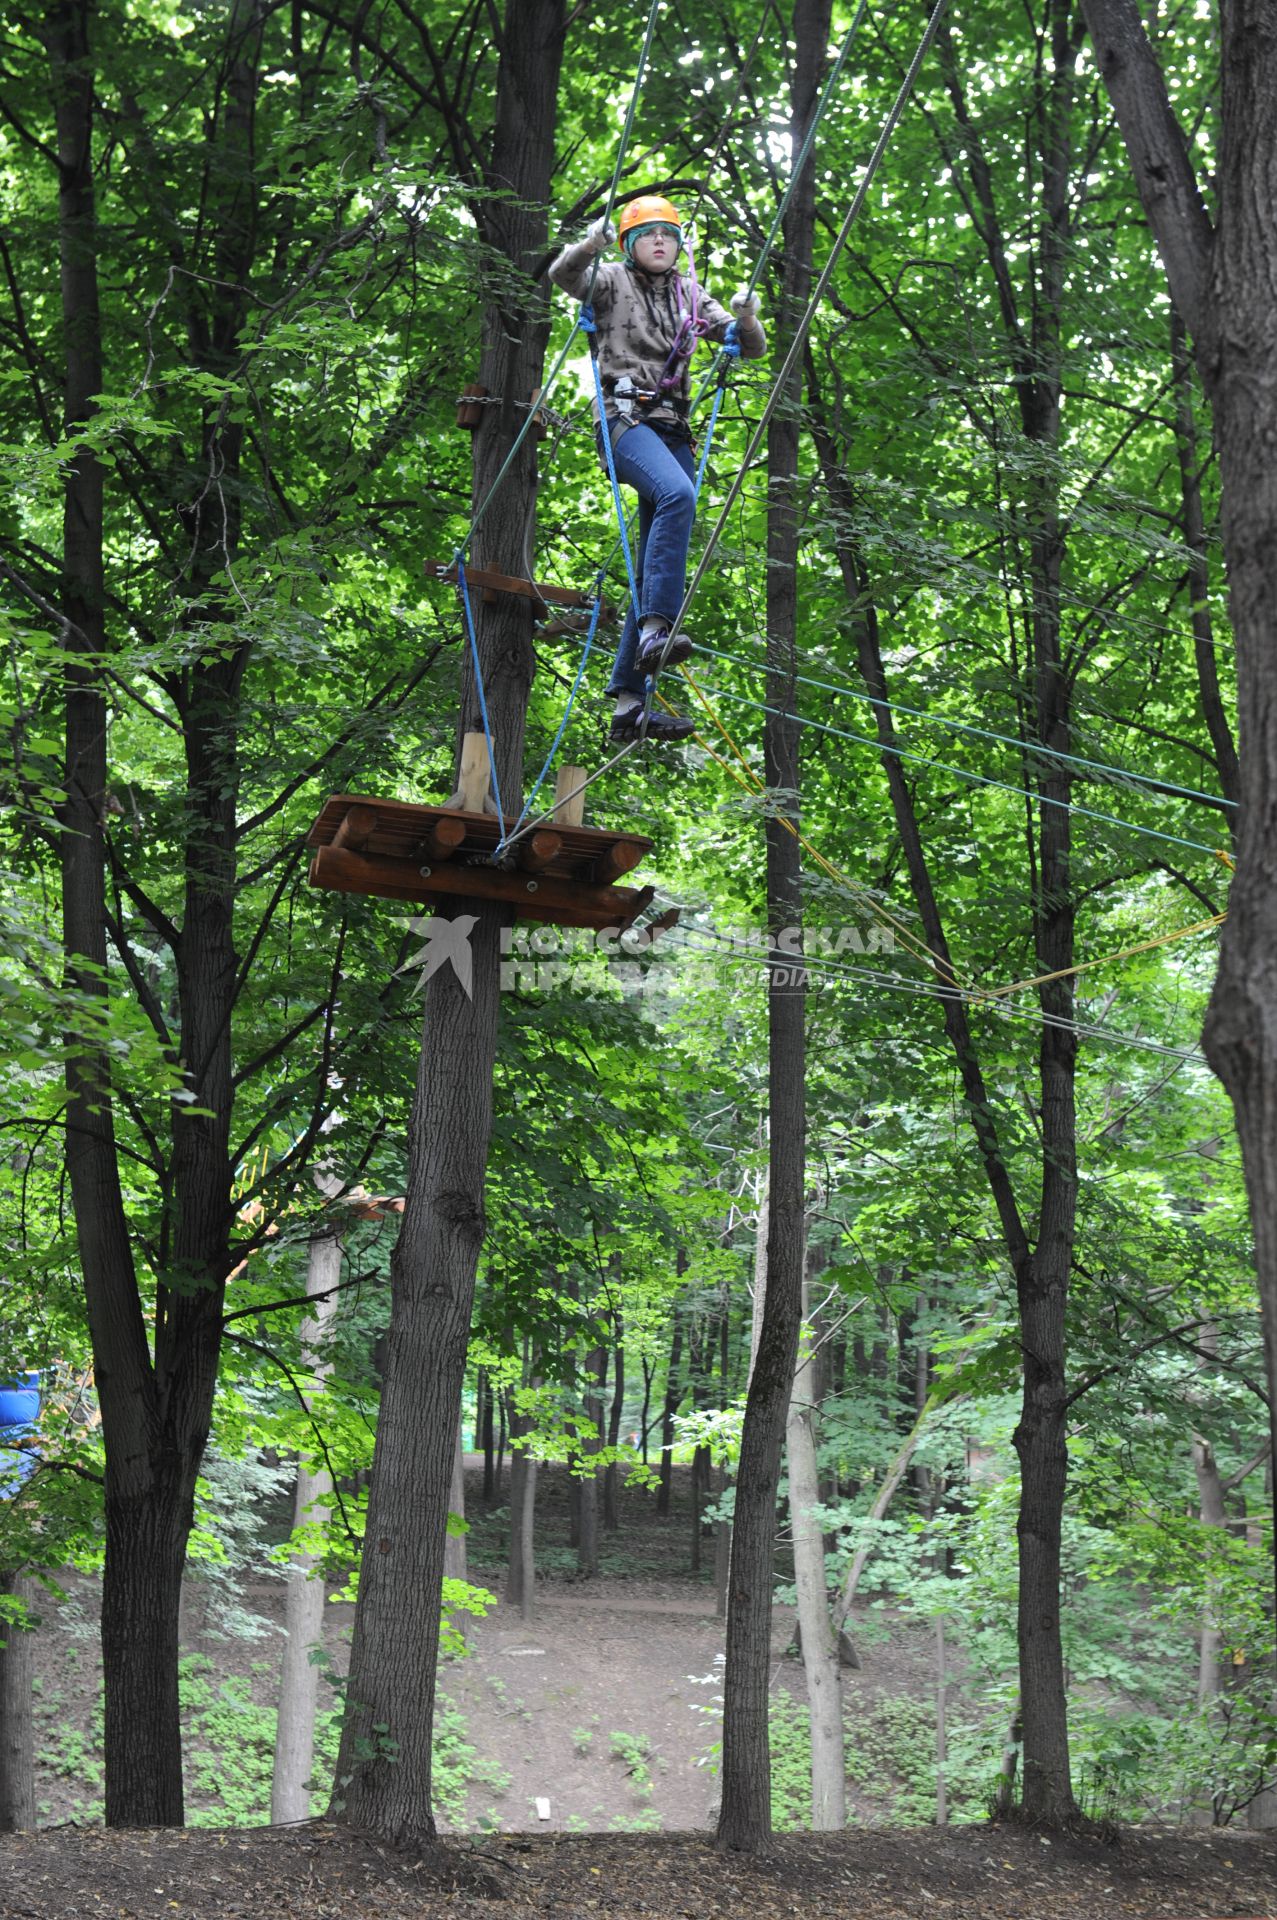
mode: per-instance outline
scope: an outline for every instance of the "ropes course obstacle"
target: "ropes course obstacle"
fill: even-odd
[[[647,837],[594,831],[583,826],[585,790],[644,744],[645,729],[591,774],[576,766],[559,770],[553,807],[535,816],[531,808],[562,741],[599,625],[615,616],[601,590],[618,552],[624,555],[628,595],[637,606],[636,569],[607,432],[602,437],[619,536],[590,593],[465,565],[477,529],[527,437],[545,438],[544,405],[579,332],[588,342],[600,419],[606,418],[590,298],[600,255],[596,256],[586,297],[543,386],[522,404],[526,416],[450,563],[432,563],[426,571],[456,587],[462,602],[485,730],[464,737],[460,787],[442,807],[350,795],[332,795],[310,832],[312,885],[433,906],[448,900],[502,900],[520,917],[598,929],[630,927],[653,899],[653,889],[616,886],[652,846]],[[517,817],[508,818],[497,792],[471,589],[488,605],[507,594],[530,600],[554,631],[587,631],[581,659],[549,753]],[[940,22],[946,0],[937,0],[766,402],[668,634],[665,654],[682,627],[760,447]],[[958,992],[973,1004],[989,1003],[1049,981],[1073,976],[1219,926],[1222,914],[1106,956],[992,989],[961,982],[951,962],[935,954],[786,819],[805,851],[828,876],[893,933],[932,971],[931,992]],[[751,294],[758,284],[822,118],[832,99],[866,8],[861,0],[830,73],[748,283]],[[740,352],[731,329],[690,403],[694,410],[712,388],[715,395],[695,482],[699,497],[728,374]],[[651,0],[641,50],[602,219],[611,219],[661,1]],[[736,768],[697,733],[702,750],[749,792],[763,787],[701,688],[683,668],[684,678],[731,749]],[[1115,779],[1200,801],[1215,797],[1067,754],[1048,755]],[[1221,850],[1082,807],[1091,818],[1228,860]],[[490,395],[473,385],[458,400],[458,424],[473,430]],[[785,716],[839,737],[879,744],[865,736],[796,715]],[[1024,791],[953,767],[945,769],[982,784]],[[1002,741],[991,729],[956,724],[955,731]],[[659,695],[653,674],[643,715]],[[940,764],[902,747],[904,757]],[[666,928],[677,920],[677,907],[662,918]]]

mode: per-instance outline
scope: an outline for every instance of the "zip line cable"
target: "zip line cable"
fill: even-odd
[[[947,1],[937,0],[933,10],[832,247],[789,348],[714,527],[709,536],[666,639],[666,651],[679,630],[700,585],[773,416],[797,364],[809,330],[831,282],[837,264],[910,95],[922,62],[934,39]]]
[[[1030,789],[966,770],[913,749],[889,745],[869,736],[795,713],[784,711],[725,689],[719,695],[733,702],[852,743],[862,744],[899,758],[915,761],[973,784],[1029,798],[1039,803],[1065,808],[1071,813],[1218,858],[1222,850],[1189,839],[1122,819],[1075,803],[1034,792]]]
[[[865,968],[824,956],[780,956],[740,948],[700,929],[678,926],[664,936],[685,951],[721,953],[728,961],[764,966],[771,970],[800,966],[804,972],[827,978],[838,985],[851,979],[923,999],[955,998],[954,988],[904,979],[879,969]],[[1198,1051],[1171,1047],[1143,1036],[1119,1033],[1098,1023],[1071,1021],[1061,1016],[991,1003],[982,993],[957,990],[957,995],[971,1010],[991,1012],[1006,1020],[1069,1031],[1086,1038],[1093,1038],[1162,1055],[1190,1064],[1206,1065],[1205,1056]]]
[[[1028,987],[1072,977],[1194,935],[1220,924],[1228,916],[1222,913],[1142,942],[1051,973],[1013,982],[998,988],[986,988],[972,984],[964,989],[951,963],[947,967],[932,950],[916,940],[899,920],[880,907],[866,889],[861,889],[827,860],[785,815],[779,816],[813,858],[881,920],[903,934],[915,957],[929,961],[946,987],[952,985],[969,997],[972,1004],[989,1004]],[[746,761],[737,744],[687,669],[682,667],[683,676],[730,745],[755,792],[764,792],[763,785]],[[722,768],[743,787],[748,783],[697,734],[698,741]]]
[[[541,410],[553,384],[566,362],[578,325],[574,324],[540,393],[531,405],[509,450],[487,492],[472,516],[468,530],[458,552],[459,557],[469,550],[475,533]],[[609,188],[603,220],[609,221],[614,207],[625,156],[631,136],[635,114],[650,51],[661,0],[651,0],[643,39]],[[592,293],[601,257],[596,254],[593,263],[587,300]]]
[[[1022,739],[893,700],[877,697],[862,689],[795,674],[796,683],[854,699],[891,712],[907,715],[955,732],[1000,743],[1052,763],[1057,762],[1112,776],[1113,785],[1145,786],[1167,795],[1205,801],[1214,807],[1235,810],[1237,803],[1223,797],[1046,746],[1041,742]],[[765,664],[696,642],[696,654],[742,667],[759,674],[765,673]]]
[[[737,474],[671,628],[666,645],[675,636],[702,581],[745,478],[800,353],[807,332],[831,280],[836,265],[909,98],[925,55],[932,44],[947,0],[937,0],[879,136],[854,197],[812,295]],[[566,798],[575,798],[644,742],[641,735],[577,785]],[[548,812],[519,828],[517,837],[522,837],[552,817]],[[512,834],[505,844],[507,849],[516,836]]]

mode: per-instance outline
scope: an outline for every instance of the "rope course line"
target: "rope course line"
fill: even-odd
[[[947,730],[1003,744],[1051,763],[1058,762],[1113,776],[1113,785],[1146,786],[1171,796],[1202,800],[1219,809],[1235,809],[1238,803],[1217,795],[1049,747],[1040,742],[1025,740],[892,700],[886,700],[855,687],[823,681],[797,673],[796,683],[850,698],[946,728]],[[765,664],[703,645],[698,640],[695,652],[708,658],[740,666],[761,675]]]
[[[720,696],[737,704],[780,717],[831,736],[871,747],[877,751],[918,762],[930,768],[950,774],[972,784],[1029,798],[1041,803],[1065,808],[1072,813],[1217,858],[1221,856],[1220,849],[1154,828],[1140,825],[1075,803],[1036,793],[1030,789],[966,770],[913,749],[889,745],[869,736],[795,713],[786,712],[723,689]]]
[[[842,983],[850,979],[924,999],[954,996],[954,989],[939,990],[934,984],[915,983],[879,970],[852,965],[822,956],[779,956],[738,948],[700,930],[679,925],[665,936],[672,944],[691,950],[720,952],[731,961],[774,968],[792,967],[799,958],[804,971]],[[1005,1021],[1047,1026],[1114,1044],[1136,1048],[1189,1064],[1208,1065],[1201,1051],[1176,1048],[1139,1035],[1121,1034],[1098,1023],[1072,1021],[1037,1010],[1018,1009],[990,1002],[978,992],[965,992],[959,988],[956,995],[972,1010],[993,1013]]]
[[[957,988],[971,1004],[989,1004],[1021,989],[1075,976],[1196,934],[1222,923],[1227,916],[1225,912],[1146,941],[1054,972],[1017,981],[999,988],[988,988],[971,983],[964,988],[951,965],[947,970],[950,978],[945,980],[938,957],[908,933],[903,924],[887,913],[866,891],[832,865],[785,815],[780,816],[808,853],[856,897],[865,897],[874,913],[905,935],[907,943],[912,943],[915,958],[926,958],[941,975],[941,986]],[[680,671],[727,741],[759,793],[765,790],[722,721],[684,665]],[[740,776],[697,735],[698,741],[725,770],[743,786]],[[938,990],[930,986],[924,990],[933,994]]]
[[[1220,912],[1203,920],[1068,968],[1016,981],[1006,986],[981,990],[987,999],[996,1000],[1030,987],[1038,986],[1117,962],[1217,927],[1227,918],[1227,912]]]
[[[835,268],[912,91],[918,72],[935,36],[947,1],[937,0],[826,261],[761,414],[715,525],[711,530],[680,607],[672,623],[666,649],[678,633],[700,585],[770,423],[801,354],[807,334],[829,286]]]
[[[740,467],[670,630],[671,640],[677,632],[700,585],[762,439],[802,347],[803,340],[828,287],[836,265],[909,98],[923,61],[934,39],[947,0],[937,0],[887,116],[855,194],[809,302]],[[578,784],[566,798],[575,798],[643,743],[640,735]],[[548,812],[524,824],[517,832],[520,839],[552,817]],[[851,888],[855,884],[831,869],[832,876]],[[825,858],[814,849],[809,849],[822,864]],[[942,966],[933,954],[931,964]],[[649,14],[649,36],[653,16]],[[516,836],[511,834],[507,848]]]
[[[532,786],[512,831],[516,831],[530,810],[537,794],[545,780],[561,742],[581,684],[602,613],[604,580],[601,572],[596,578],[592,611],[580,659],[556,733],[541,768]],[[503,831],[496,853],[503,851],[511,836]]]
[[[915,957],[929,965],[941,979],[956,985],[960,984],[951,962],[944,961],[914,935],[901,921],[880,905],[870,892],[833,864],[787,815],[779,815],[789,832],[835,883],[863,902],[880,920],[902,936]],[[758,778],[731,734],[684,665],[680,670],[686,682],[728,744],[744,772],[745,779],[715,752],[700,734],[696,735],[699,745],[746,790],[756,795],[765,792],[765,783]]]

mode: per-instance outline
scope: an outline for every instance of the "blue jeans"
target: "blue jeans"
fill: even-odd
[[[690,441],[672,432],[669,438],[656,428],[638,424],[628,428],[613,446],[617,480],[635,489],[639,498],[639,537],[636,572],[641,617],[659,615],[672,622],[683,601],[688,552],[695,509],[695,454]],[[636,662],[640,626],[630,602],[607,691],[613,696],[626,691],[642,699],[646,681]]]

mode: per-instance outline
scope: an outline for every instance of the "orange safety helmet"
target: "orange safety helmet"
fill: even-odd
[[[634,228],[651,224],[666,224],[678,229],[681,241],[683,223],[677,208],[669,201],[661,196],[647,195],[640,196],[627,204],[621,212],[618,223],[618,242],[622,251],[626,251],[626,235]]]

